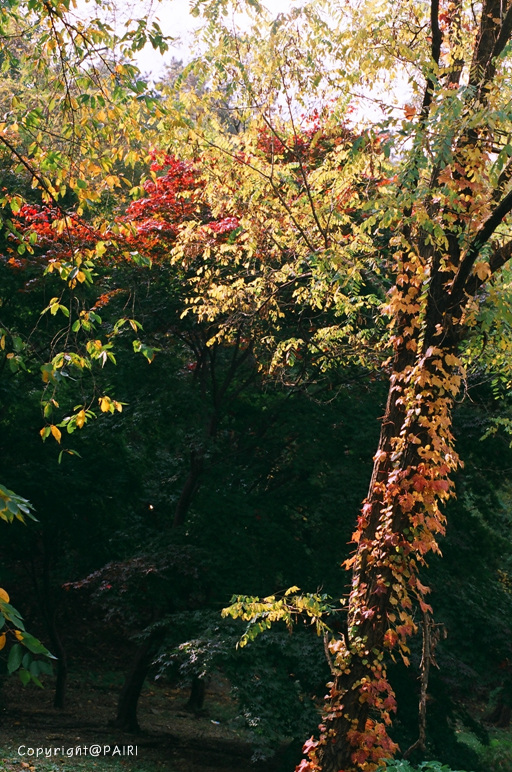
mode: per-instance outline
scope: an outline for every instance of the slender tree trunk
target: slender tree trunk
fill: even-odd
[[[161,639],[161,633],[156,636],[152,636],[140,646],[136,653],[118,699],[117,714],[113,725],[131,732],[140,732],[137,716],[138,703],[145,680]],[[190,469],[175,510],[172,528],[177,528],[184,523],[194,495],[199,486],[204,464],[204,457],[201,451],[192,451],[190,459]]]
[[[43,584],[41,602],[44,619],[50,641],[51,650],[56,658],[56,679],[53,706],[58,709],[64,709],[65,705],[67,679],[68,673],[67,653],[61,639],[57,623],[57,611],[50,579],[50,566],[52,557],[48,543],[48,538],[45,533],[43,544],[44,553],[43,558]],[[36,591],[38,591],[38,585],[33,572],[33,577],[36,584]]]
[[[194,712],[198,712],[202,710],[204,703],[206,688],[206,683],[205,679],[194,676],[192,681],[189,699],[186,705],[187,709]]]
[[[148,638],[138,649],[126,678],[119,697],[116,718],[112,721],[112,725],[125,731],[136,733],[140,731],[137,715],[138,702],[151,663],[162,637],[162,631],[157,631]]]
[[[199,486],[204,466],[204,452],[202,449],[198,451],[192,450],[190,456],[190,463],[189,472],[184,484],[175,509],[173,524],[173,528],[177,528],[184,524],[186,517],[194,496]]]
[[[51,620],[47,625],[49,635],[51,643],[51,652],[57,657],[56,668],[56,678],[53,708],[64,709],[65,705],[66,689],[68,672],[67,655],[61,640],[56,623],[54,614]]]

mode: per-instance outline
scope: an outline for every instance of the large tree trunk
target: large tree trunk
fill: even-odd
[[[465,128],[449,124],[445,129],[445,149],[438,154],[428,136],[437,137],[436,102],[458,87],[464,66],[461,44],[463,8],[460,0],[451,3],[441,19],[439,0],[431,0],[431,50],[433,75],[428,75],[422,107],[417,120],[416,148],[403,184],[406,191],[400,226],[393,240],[396,276],[389,306],[394,354],[390,375],[390,388],[369,491],[354,535],[355,551],[346,566],[352,569],[352,588],[348,604],[346,633],[330,643],[333,677],[318,740],[310,739],[303,748],[308,758],[302,761],[297,772],[372,772],[397,749],[386,732],[396,702],[386,674],[386,655],[395,648],[407,663],[407,639],[417,629],[412,615],[414,602],[429,612],[418,571],[429,551],[438,551],[437,537],[444,532],[445,519],[438,506],[452,494],[452,483],[448,476],[458,465],[451,432],[451,409],[461,383],[457,346],[464,335],[467,301],[512,257],[512,241],[490,242],[501,222],[512,212],[512,162],[508,162],[497,178],[490,175],[489,152],[495,140],[486,122],[498,60],[512,34],[512,1],[484,0],[466,68],[471,91],[458,94]],[[428,178],[422,171],[427,150],[431,160]],[[443,70],[442,53],[451,53],[451,65]],[[485,244],[489,249],[482,262],[476,263]]]
[[[443,532],[443,519],[437,507],[436,499],[441,491],[448,492],[449,485],[446,475],[457,461],[443,437],[441,456],[448,456],[444,463],[426,464],[418,456],[418,447],[425,447],[426,442],[415,443],[424,430],[419,417],[446,420],[452,398],[441,400],[441,411],[429,415],[429,408],[434,408],[434,400],[425,400],[418,417],[408,422],[408,413],[402,404],[397,404],[397,379],[391,387],[370,490],[356,535],[357,550],[353,558],[353,585],[349,603],[346,640],[332,641],[331,647],[336,675],[331,686],[324,733],[327,742],[318,750],[322,772],[337,772],[355,763],[376,762],[392,754],[396,747],[388,737],[385,728],[395,707],[394,695],[387,679],[384,653],[396,647],[407,660],[406,638],[416,630],[411,612],[414,600],[424,605],[424,590],[416,575],[424,554],[435,547],[435,535]]]
[[[399,265],[405,289],[396,287],[390,306],[396,310],[394,339],[395,353],[390,374],[390,386],[369,491],[353,537],[357,549],[347,563],[352,569],[352,588],[349,600],[345,635],[330,642],[333,675],[319,740],[306,743],[309,760],[298,767],[302,771],[336,772],[362,768],[374,771],[380,761],[393,755],[397,746],[388,736],[386,728],[391,722],[390,715],[395,709],[395,698],[386,674],[386,653],[396,648],[407,662],[407,638],[417,630],[412,614],[414,603],[428,610],[424,597],[427,590],[418,580],[418,571],[429,551],[438,550],[436,538],[444,532],[444,518],[439,509],[439,502],[450,496],[452,484],[447,475],[459,465],[452,441],[450,412],[461,381],[458,369],[456,330],[461,305],[452,303],[447,293],[440,290],[446,279],[440,271],[432,277],[430,296],[422,302],[422,273],[409,257]],[[435,265],[441,265],[441,257],[427,250],[420,240],[416,250],[419,266],[429,260]]]

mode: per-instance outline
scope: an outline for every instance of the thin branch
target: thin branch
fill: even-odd
[[[314,220],[320,233],[323,238],[326,250],[329,246],[328,232],[322,226],[319,220],[312,194],[311,189],[302,158],[302,155],[298,149],[296,151],[292,149],[292,153],[298,161],[301,174],[303,180],[311,210]],[[279,69],[284,90],[294,138],[297,139],[298,135],[291,105],[291,98],[286,86],[284,73],[280,64]]]
[[[258,174],[270,184],[281,205],[287,213],[293,224],[301,235],[306,245],[311,252],[316,252],[317,250],[310,240],[304,229],[292,211],[281,192],[273,181],[272,177],[261,169],[252,164],[244,158],[220,146],[205,136],[198,135],[202,142],[226,155],[240,164],[250,169]]]
[[[67,215],[67,214],[53,194],[52,194],[48,184],[40,174],[31,166],[10,141],[6,138],[4,133],[0,133],[0,141],[26,169],[34,180],[35,179],[61,213]]]
[[[502,170],[499,176],[493,195],[493,201],[498,202],[504,188],[509,183],[512,178],[512,157]],[[493,153],[497,151],[493,149]]]

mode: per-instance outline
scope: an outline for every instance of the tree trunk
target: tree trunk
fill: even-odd
[[[57,657],[56,666],[56,680],[53,705],[57,709],[64,709],[65,705],[67,678],[68,673],[67,654],[60,636],[57,623],[57,611],[50,576],[50,565],[52,561],[53,555],[50,551],[50,537],[45,533],[43,540],[43,593],[39,593],[39,586],[33,568],[32,577],[36,591],[39,596],[46,628],[48,633],[52,653]]]
[[[192,712],[198,712],[203,709],[206,687],[206,680],[197,676],[194,676],[192,681],[189,699],[185,707]]]
[[[53,706],[57,709],[64,709],[65,705],[66,689],[68,671],[67,656],[66,652],[59,635],[54,616],[48,626],[48,631],[51,643],[51,649],[53,654],[57,657],[56,668],[56,679]]]
[[[355,553],[345,564],[352,569],[352,587],[348,604],[346,634],[329,642],[333,674],[318,741],[312,738],[304,745],[305,756],[296,772],[375,772],[398,748],[386,733],[396,701],[386,674],[386,656],[395,648],[408,665],[407,638],[417,630],[411,611],[416,602],[424,613],[431,611],[424,598],[428,590],[417,578],[428,551],[439,551],[437,537],[444,533],[445,519],[438,506],[453,493],[449,475],[459,466],[451,432],[451,409],[461,383],[458,345],[465,333],[467,301],[512,257],[512,241],[490,242],[497,229],[512,210],[511,162],[493,183],[488,158],[493,136],[483,117],[489,105],[496,65],[512,33],[512,3],[484,0],[473,40],[472,60],[468,70],[471,97],[458,95],[467,125],[465,129],[447,125],[445,150],[438,152],[427,135],[438,136],[435,101],[440,100],[443,86],[451,92],[459,85],[463,64],[460,60],[461,2],[451,3],[450,25],[441,28],[439,0],[431,0],[431,57],[435,78],[428,75],[422,108],[411,136],[418,146],[408,159],[409,166],[396,193],[404,193],[392,242],[395,280],[388,308],[394,353],[390,374],[390,387],[369,490],[353,538]],[[453,67],[442,69],[443,48],[451,54]],[[425,155],[431,156],[428,175],[423,172]],[[489,249],[482,262],[477,263],[485,244]]]
[[[352,568],[352,584],[347,613],[347,630],[343,636],[330,642],[334,679],[330,683],[319,741],[309,740],[304,747],[309,759],[296,768],[302,772],[337,772],[357,769],[376,770],[380,761],[392,756],[398,748],[387,733],[391,713],[396,710],[395,697],[387,677],[385,656],[394,648],[408,664],[407,638],[417,630],[412,614],[414,602],[424,611],[431,610],[423,598],[428,590],[418,580],[418,571],[429,551],[438,551],[436,538],[444,532],[445,519],[439,509],[439,502],[450,497],[452,484],[447,475],[458,467],[451,431],[451,409],[461,381],[456,354],[457,340],[453,332],[460,316],[460,306],[452,306],[447,315],[448,297],[438,290],[446,279],[433,273],[429,297],[421,308],[422,285],[421,272],[406,260],[400,267],[406,289],[396,288],[390,306],[395,309],[395,352],[390,377],[390,387],[369,489],[353,538],[357,549],[345,565]],[[416,248],[422,262],[441,263],[439,257],[428,252],[420,243]]]
[[[204,466],[204,451],[202,448],[200,451],[192,450],[190,456],[190,468],[175,509],[173,524],[173,528],[177,528],[184,524],[186,517],[194,496],[199,486]]]
[[[133,661],[131,669],[127,675],[119,697],[116,718],[112,721],[112,725],[124,731],[136,733],[140,732],[137,714],[138,701],[153,657],[163,634],[159,631],[149,637],[139,648]]]

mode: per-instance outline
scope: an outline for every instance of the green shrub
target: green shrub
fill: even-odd
[[[414,767],[407,761],[403,760],[393,760],[388,762],[387,761],[386,772],[389,770],[395,772],[465,772],[462,770],[454,770],[438,761],[425,761]]]
[[[487,772],[510,772],[512,769],[512,741],[505,739],[495,739],[491,740],[490,745],[482,749],[481,754],[481,758]]]

